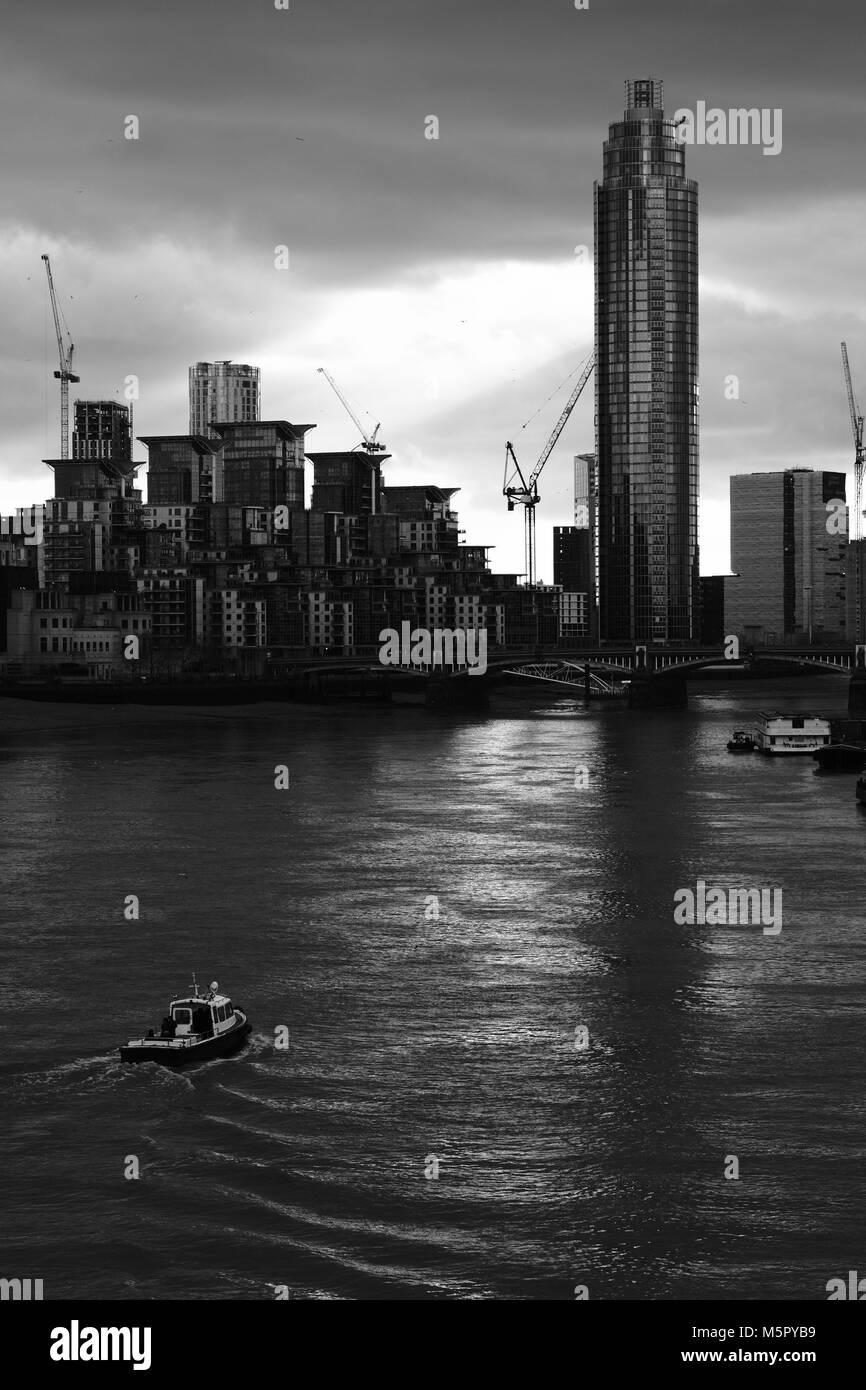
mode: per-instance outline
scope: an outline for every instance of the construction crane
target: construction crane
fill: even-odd
[[[54,377],[60,380],[61,388],[61,426],[60,459],[68,459],[69,389],[69,382],[80,382],[80,377],[72,372],[72,364],[74,348],[65,319],[61,328],[62,311],[59,309],[54,286],[49,257],[46,253],[41,256],[45,266],[57,340],[59,359],[59,370],[54,370]]]
[[[862,494],[864,459],[863,449],[864,417],[859,411],[853,388],[846,343],[842,342],[841,347],[843,370],[848,399],[855,450],[854,473],[854,540],[859,541],[861,537],[862,521]],[[860,643],[863,639],[862,588],[862,565],[861,546],[855,545],[853,552],[853,573],[855,597],[855,642]]]
[[[333,378],[324,368],[320,367],[316,370],[325,377],[362,436],[361,447],[365,452],[375,454],[386,453],[384,447],[377,439],[380,424],[377,423],[371,435],[368,436],[357,416],[340,390]]]
[[[842,342],[841,347],[843,371],[847,392],[855,449],[854,477],[855,489],[855,520],[854,539],[859,540],[861,536],[861,517],[864,457],[863,445],[864,425],[864,417],[859,411],[853,388],[846,343]]]
[[[594,350],[586,361],[575,386],[529,478],[525,478],[510,441],[506,442],[505,472],[503,490],[510,512],[519,502],[525,508],[525,546],[527,583],[529,588],[535,588],[536,552],[535,509],[540,500],[537,484],[541,473],[567,422],[595,366]],[[519,478],[519,486],[514,483],[514,478]],[[509,461],[513,466],[509,474]]]

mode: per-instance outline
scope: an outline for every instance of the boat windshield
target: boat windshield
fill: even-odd
[[[177,1024],[189,1024],[191,1021],[191,1009],[182,1007],[173,1009],[173,1016]]]

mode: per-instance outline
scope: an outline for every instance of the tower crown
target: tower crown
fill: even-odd
[[[651,113],[662,114],[664,105],[663,81],[651,78],[629,80],[625,81],[625,119],[636,119]]]

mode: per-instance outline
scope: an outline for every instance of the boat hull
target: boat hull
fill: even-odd
[[[251,1031],[251,1027],[245,1015],[238,1011],[240,1015],[237,1025],[221,1034],[185,1045],[178,1045],[176,1040],[143,1039],[120,1046],[120,1061],[134,1064],[148,1062],[175,1068],[234,1054],[242,1047]]]
[[[771,757],[800,756],[804,756],[813,754],[823,745],[816,743],[811,745],[792,747],[767,747],[759,746],[757,750],[763,755]]]
[[[831,744],[815,752],[813,756],[822,771],[861,771],[866,765],[866,748],[858,747],[849,745]]]

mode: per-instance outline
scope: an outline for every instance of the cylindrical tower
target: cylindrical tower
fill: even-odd
[[[600,636],[611,641],[689,641],[698,635],[698,207],[696,182],[685,178],[684,147],[676,140],[674,124],[663,116],[663,83],[649,79],[627,82],[624,120],[612,124],[604,148],[602,181],[594,185],[597,468],[598,472]]]

